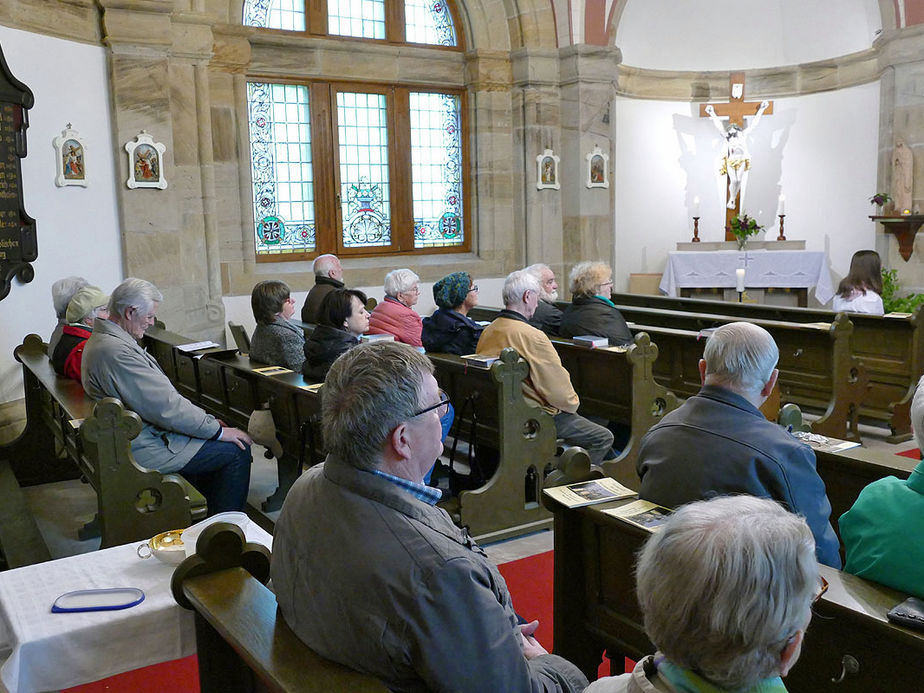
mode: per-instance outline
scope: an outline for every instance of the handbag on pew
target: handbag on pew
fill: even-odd
[[[889,621],[918,630],[924,630],[924,600],[914,597],[910,597],[887,612],[887,617]]]
[[[477,422],[477,416],[474,405],[477,393],[472,393],[465,400],[457,412],[450,434],[454,437],[449,456],[449,488],[451,496],[457,496],[462,490],[471,490],[481,487],[487,482],[478,458],[478,450],[475,441]],[[470,472],[466,475],[457,471],[454,466],[461,432],[464,425],[466,414],[471,411],[468,441],[467,462]]]

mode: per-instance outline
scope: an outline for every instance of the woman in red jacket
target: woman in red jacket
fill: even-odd
[[[385,299],[375,307],[370,317],[368,334],[393,334],[396,341],[416,347],[422,347],[421,335],[422,327],[422,319],[413,309],[419,298],[419,276],[409,269],[396,269],[387,274],[384,281]]]

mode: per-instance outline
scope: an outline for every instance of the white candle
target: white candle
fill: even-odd
[[[743,268],[737,268],[736,271],[736,291],[740,293],[745,291],[745,273],[747,271]]]
[[[785,196],[781,193],[778,200],[778,209],[777,214],[778,216],[785,215]]]
[[[697,195],[693,200],[693,217],[700,217],[700,199]]]

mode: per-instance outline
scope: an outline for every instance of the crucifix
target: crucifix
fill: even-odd
[[[746,136],[755,128],[764,113],[773,114],[773,105],[771,101],[749,102],[744,101],[744,88],[745,80],[743,72],[732,72],[730,76],[730,101],[724,104],[700,104],[700,117],[709,117],[724,138],[726,149],[719,174],[726,176],[726,240],[736,240],[730,229],[731,219],[741,213],[741,204],[750,166],[750,155]],[[744,125],[744,117],[754,118],[745,129]],[[722,118],[728,118],[727,126]]]

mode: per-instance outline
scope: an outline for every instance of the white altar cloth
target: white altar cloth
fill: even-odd
[[[0,688],[16,693],[57,690],[87,683],[142,667],[187,656],[196,652],[193,613],[177,605],[169,588],[174,567],[152,558],[140,559],[136,552],[138,542],[11,570],[0,573]],[[113,587],[136,587],[144,590],[145,600],[136,606],[121,610],[78,613],[51,613],[51,607],[57,597],[69,591]],[[272,536],[251,522],[244,527],[247,540],[271,546]]]
[[[745,268],[745,288],[814,288],[815,298],[822,304],[829,303],[834,294],[826,252],[808,251],[733,250],[729,251],[685,252],[670,252],[659,288],[666,295],[677,296],[679,288],[736,288],[736,269]]]

